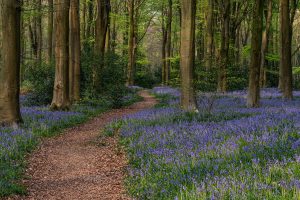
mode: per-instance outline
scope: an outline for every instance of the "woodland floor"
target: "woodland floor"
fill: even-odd
[[[123,185],[123,181],[126,173],[127,162],[125,153],[118,147],[118,137],[111,138],[101,137],[101,130],[114,119],[151,107],[156,104],[155,98],[149,95],[148,91],[143,91],[139,94],[145,99],[126,108],[113,110],[105,113],[95,118],[84,124],[66,130],[60,135],[53,138],[45,139],[37,150],[28,158],[28,167],[26,173],[27,179],[23,182],[28,188],[28,196],[16,196],[8,198],[10,199],[39,199],[43,200],[58,199],[101,199],[105,200],[130,199],[127,195]]]

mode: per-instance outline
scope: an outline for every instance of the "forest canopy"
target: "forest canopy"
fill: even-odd
[[[89,0],[3,0],[1,4],[1,28],[0,103],[0,121],[3,125],[22,121],[19,110],[19,93],[29,93],[33,102],[50,106],[54,110],[68,110],[72,104],[84,99],[96,99],[102,96],[116,97],[129,86],[137,85],[148,88],[159,85],[168,85],[181,88],[182,94],[181,103],[184,110],[197,110],[194,94],[200,91],[211,91],[224,92],[234,90],[248,89],[248,97],[247,106],[252,107],[259,107],[259,88],[277,87],[281,90],[284,99],[293,99],[292,89],[299,88],[299,26],[298,0],[254,0],[248,1],[232,0],[216,1],[208,0]]]
[[[299,0],[0,0],[0,198],[27,199],[127,199],[127,195],[135,199],[197,200],[210,199],[300,199],[300,17]],[[34,153],[27,157],[35,149]]]

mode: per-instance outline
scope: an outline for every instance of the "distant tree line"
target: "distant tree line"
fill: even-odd
[[[293,99],[293,87],[297,86],[300,58],[298,41],[300,37],[297,25],[300,19],[298,14],[299,0],[253,0],[249,1],[227,0],[80,0],[2,0],[0,4],[0,44],[1,48],[0,61],[0,124],[8,125],[21,123],[19,99],[20,93],[20,86],[26,82],[26,74],[33,74],[27,69],[50,71],[55,68],[52,85],[52,99],[50,108],[54,110],[66,110],[75,102],[79,101],[87,92],[82,92],[88,88],[90,96],[94,97],[106,90],[107,80],[103,75],[113,60],[120,59],[120,63],[126,63],[125,67],[114,67],[115,72],[109,71],[109,76],[120,72],[120,79],[125,80],[123,85],[131,86],[136,84],[150,86],[157,84],[180,86],[182,92],[181,103],[184,110],[190,111],[197,110],[196,90],[211,90],[221,92],[248,87],[247,106],[252,107],[259,107],[260,88],[270,86],[279,87],[285,99]],[[42,68],[43,64],[50,67]]]

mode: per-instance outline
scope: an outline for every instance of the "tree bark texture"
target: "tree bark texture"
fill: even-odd
[[[51,109],[56,110],[65,110],[69,109],[70,105],[69,92],[69,14],[70,0],[55,0],[55,41],[55,59],[56,63],[55,70],[55,80],[54,84],[53,97],[51,105]]]
[[[131,86],[134,85],[134,78],[135,60],[135,46],[136,42],[135,25],[135,0],[129,0],[128,6],[129,18],[129,28],[128,47],[128,58],[129,58],[127,70],[127,80],[126,84],[127,86]]]
[[[266,27],[264,31],[263,30],[262,43],[262,49],[261,64],[260,71],[261,69],[260,76],[260,85],[261,87],[265,87],[266,85],[266,70],[265,66],[266,62],[266,55],[268,48],[269,42],[269,38],[271,26],[272,20],[272,9],[273,5],[272,0],[268,0],[268,4],[266,14]]]
[[[110,4],[110,0],[97,0],[97,14],[95,28],[95,53],[96,59],[99,61],[93,67],[93,78],[94,76],[93,84],[94,90],[98,93],[100,92],[101,86],[101,82],[100,78],[102,67],[103,69],[104,59],[105,49],[106,39],[109,21]]]
[[[195,27],[196,5],[196,0],[181,0],[181,17],[182,15],[181,24],[181,46],[180,51],[181,57],[180,61],[181,81],[181,104],[182,108],[186,111],[196,111],[197,109],[193,79],[194,77],[194,72],[195,50]]]
[[[281,30],[280,32],[281,36],[281,52],[280,50],[281,57],[280,61],[282,76],[282,86],[283,98],[286,99],[292,99],[293,97],[292,84],[293,86],[292,65],[291,60],[292,56],[291,56],[292,34],[292,24],[290,18],[290,0],[280,0],[280,6]]]
[[[70,31],[69,52],[70,56],[69,61],[69,88],[70,100],[71,102],[80,100],[80,57],[81,53],[80,34],[80,25],[79,4],[79,0],[71,0],[70,5]]]
[[[48,0],[48,8],[49,6],[48,15],[48,28],[47,32],[48,36],[48,41],[47,58],[47,63],[51,63],[51,62],[53,58],[53,0]]]
[[[249,84],[247,102],[247,106],[250,107],[259,107],[260,91],[260,85],[259,81],[260,75],[261,57],[262,41],[263,19],[263,12],[264,0],[255,0],[254,6],[253,8],[252,35],[252,39],[251,46],[252,44],[251,56],[249,78]]]
[[[220,92],[226,92],[227,88],[227,67],[229,63],[229,54],[230,34],[230,0],[224,0],[224,7],[222,13],[223,18],[222,19],[221,41],[220,55],[219,62],[218,80],[218,84],[217,91]]]
[[[0,63],[0,125],[13,125],[17,124],[22,121],[20,111],[19,99],[20,85],[20,34],[21,4],[20,0],[3,0],[0,7],[1,11],[1,21],[2,26],[0,30],[2,33],[2,46],[1,51],[2,59],[2,63]]]

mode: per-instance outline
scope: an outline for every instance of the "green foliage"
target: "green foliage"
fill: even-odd
[[[136,85],[138,85],[145,88],[151,88],[156,85],[160,84],[161,80],[161,72],[159,71],[151,72],[149,68],[147,69],[141,70],[136,72],[135,77],[135,81]],[[143,66],[138,66],[141,67]]]
[[[196,77],[195,82],[196,90],[201,91],[215,91],[217,86],[217,71],[214,66],[207,70],[206,70],[204,66],[202,64],[198,63],[196,68],[195,77]]]
[[[297,67],[293,67],[293,75],[299,75],[300,73],[300,68],[298,65]]]
[[[81,56],[81,94],[84,99],[90,99],[94,98],[93,93],[93,85],[92,87],[93,79],[93,66],[96,62],[96,58],[93,52],[91,45],[86,43],[83,49]]]
[[[25,86],[31,85],[32,89],[32,90],[29,94],[25,103],[27,105],[46,105],[51,103],[53,91],[55,72],[54,64],[53,63],[49,64],[42,63],[41,65],[37,65],[36,63],[32,62],[27,62],[24,67],[25,68],[24,72],[24,76],[25,82],[23,82]]]
[[[161,68],[159,67],[154,67],[150,65],[148,60],[145,57],[144,53],[140,51],[139,50],[138,55],[135,69],[134,80],[135,84],[144,88],[151,88],[161,83]]]
[[[120,130],[123,125],[123,121],[122,120],[118,120],[114,122],[110,124],[109,123],[106,127],[105,125],[104,134],[107,137],[112,137],[117,135],[119,130]]]
[[[243,47],[242,51],[242,55],[245,57],[249,57],[251,53],[251,45],[247,45]]]
[[[13,163],[2,163],[1,161],[0,166],[0,173],[1,171],[0,178],[1,176],[0,183],[0,197],[8,196],[9,195],[13,193],[16,194],[25,194],[25,189],[23,186],[14,184],[10,181],[15,181],[19,179],[20,179],[22,173],[21,172],[21,166],[17,164],[13,165],[11,164]]]
[[[196,68],[195,75],[195,85],[197,90],[206,92],[211,91],[216,91],[217,86],[218,68],[214,66],[213,66],[207,70],[205,68],[201,63],[198,63]],[[231,65],[229,65],[227,69],[227,89],[230,90],[239,90],[243,89],[247,87],[248,80],[247,73],[247,69],[243,68],[239,66]]]
[[[168,103],[172,100],[174,100],[175,102],[176,98],[176,97],[173,96],[168,94],[152,94],[156,97],[155,98],[160,102],[158,103],[153,107],[155,108],[159,108],[170,107],[170,103]]]
[[[109,101],[113,108],[119,108],[127,104],[128,104],[128,96],[134,96],[128,89],[125,85],[126,81],[126,73],[127,61],[125,58],[118,55],[110,52],[105,55],[105,59],[100,59],[94,55],[93,51],[87,47],[82,54],[82,62],[81,66],[82,70],[82,77],[81,81],[82,87],[81,86],[83,99],[94,99],[105,98]],[[100,67],[102,68],[99,70],[101,82],[97,89],[93,88],[93,66]]]
[[[171,63],[170,78],[169,85],[173,86],[174,87],[179,87],[180,85],[180,56],[175,56],[177,57],[174,57],[170,59]]]
[[[280,60],[280,56],[277,54],[270,54],[270,53],[266,55],[266,60],[272,62],[279,62]]]
[[[107,53],[105,58],[103,70],[102,68],[101,73],[101,79],[102,83],[101,87],[103,91],[103,95],[108,97],[111,102],[113,107],[115,108],[119,108],[123,106],[124,100],[123,102],[123,98],[128,92],[128,91],[125,85],[126,79],[125,68],[126,70],[126,60],[125,60],[121,57],[115,54],[109,53]]]
[[[247,88],[248,84],[248,68],[243,68],[239,66],[235,65],[230,65],[228,69],[228,76],[227,78],[228,90],[241,90]]]

